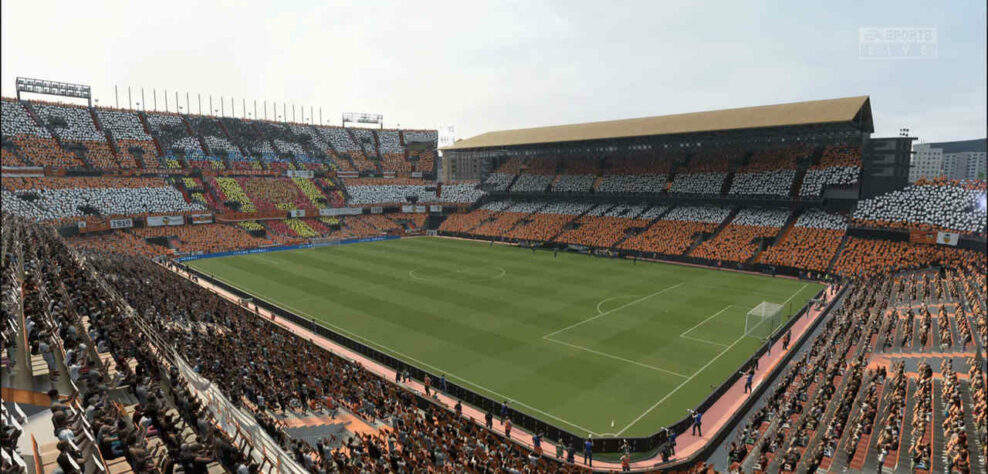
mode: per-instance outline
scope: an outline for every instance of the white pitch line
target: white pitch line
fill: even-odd
[[[808,283],[806,283],[798,290],[786,300],[782,303],[782,307],[783,306],[790,301],[808,286]]]
[[[573,423],[509,397],[440,368],[424,362],[384,345],[371,340],[342,328],[324,320],[320,320],[319,324],[331,327],[339,332],[344,333],[355,339],[359,339],[406,359],[414,362],[422,366],[428,367],[440,373],[445,373],[452,379],[457,379],[477,388],[479,388],[498,397],[529,409],[545,416],[564,423],[572,427],[578,428],[595,436],[600,436],[597,432]],[[299,314],[314,318],[311,314],[297,309],[285,303],[276,303],[280,306],[294,311]],[[214,276],[213,278],[221,281],[248,294],[255,295],[251,292],[243,289],[223,279]]]
[[[633,294],[629,294],[631,295],[620,295],[606,298],[602,300],[596,305],[596,309],[598,313],[598,314],[602,313],[601,309],[601,305],[606,302],[609,301],[620,298],[639,296],[640,295]]]
[[[710,320],[721,314],[728,309],[734,305],[728,305],[721,310],[692,327],[680,334],[680,337],[685,337],[685,335],[700,326],[704,324]]]
[[[680,335],[679,337],[695,341],[709,344],[716,345],[723,347],[728,347],[728,345],[726,344],[721,343],[700,338],[692,337],[693,336]]]
[[[585,351],[605,357],[618,360],[652,370],[684,378],[689,377],[683,374],[682,374],[639,362],[611,354],[598,351],[584,347],[561,341],[556,340],[549,338],[545,338],[546,340],[567,346],[579,350]]]
[[[566,327],[542,336],[543,340],[552,336],[563,332],[586,323],[620,310],[624,308],[638,303],[683,285],[686,282],[682,282],[675,285],[637,299],[608,311],[599,314]]]
[[[742,336],[728,346],[719,354],[712,359],[683,382],[663,397],[657,402],[636,418],[619,432],[616,434],[619,436],[632,426],[665,401],[679,390],[690,382],[699,374],[732,348],[746,337]]]

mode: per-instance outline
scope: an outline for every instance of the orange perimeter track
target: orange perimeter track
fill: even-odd
[[[739,378],[704,414],[704,430],[709,434],[701,438],[685,432],[677,436],[676,455],[666,464],[670,469],[679,460],[687,458],[702,449],[724,426],[745,401],[747,397],[743,390],[744,378]],[[395,378],[395,371],[390,368],[269,312],[259,308],[259,315],[272,322],[338,355],[355,361],[364,368],[392,383]],[[759,369],[753,380],[753,394],[764,381],[765,376],[776,369],[784,354],[780,337],[768,353],[762,355],[757,364]],[[810,308],[791,328],[793,341],[798,341],[824,310]],[[650,458],[636,461],[631,464],[632,469],[639,472],[664,467],[659,465],[662,461],[657,454]],[[239,297],[200,279],[195,284],[212,291],[239,306]],[[463,415],[483,427],[486,413],[463,403]],[[511,440],[533,449],[531,434],[517,427],[513,427]],[[594,463],[593,470],[607,472],[622,470],[620,463],[599,460]],[[408,383],[402,383],[402,387],[425,397],[424,385],[414,380]],[[542,440],[544,456],[555,458],[555,444],[550,440]],[[438,395],[440,403],[451,411],[457,400],[433,390]],[[836,293],[834,287],[828,285],[824,294],[824,308],[828,307]],[[495,423],[493,431],[503,436],[504,430],[500,423]],[[176,268],[172,271],[190,280],[188,273]],[[795,346],[790,346],[789,351],[798,350]],[[564,458],[556,458],[564,463]],[[578,452],[577,460],[582,459]]]

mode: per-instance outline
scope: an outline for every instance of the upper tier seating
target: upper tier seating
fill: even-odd
[[[669,192],[673,194],[703,194],[714,195],[719,194],[727,176],[727,172],[714,172],[712,173],[677,173],[672,183],[669,188]]]
[[[859,147],[841,146],[833,145],[825,148],[819,164],[811,167],[804,177],[800,191],[800,196],[807,197],[820,197],[827,186],[836,185],[852,185],[858,182],[861,166],[861,156]]]
[[[201,160],[205,154],[198,139],[190,135],[185,123],[178,114],[146,113],[147,121],[153,132],[158,135],[160,143],[166,154],[172,155],[178,152],[185,154],[187,159]]]
[[[514,178],[514,175],[502,173],[492,173],[485,179],[484,183],[491,186],[494,191],[506,191],[511,182]]]
[[[21,135],[31,135],[43,138],[51,138],[51,134],[46,128],[39,126],[20,102],[13,99],[4,98],[0,103],[2,106],[0,113],[2,128],[2,134],[4,137]]]
[[[87,108],[74,106],[65,106],[37,102],[33,105],[40,121],[49,125],[62,140],[81,141],[90,141],[105,142],[105,136],[98,130],[90,112]]]
[[[115,179],[85,178],[4,178],[3,183],[3,199],[5,210],[37,221],[83,216],[96,212],[105,216],[158,213],[203,211],[203,205],[187,203],[181,193],[158,178],[121,178]]]
[[[476,184],[443,184],[441,191],[441,196],[437,196],[435,190],[427,190],[425,185],[348,185],[347,189],[350,196],[350,203],[356,205],[406,203],[406,196],[418,196],[418,203],[470,203],[479,200],[484,194]]]
[[[540,174],[530,174],[526,173],[520,175],[510,189],[511,192],[544,192],[549,186],[553,178],[552,176]]]
[[[581,175],[572,175],[567,174],[563,175],[558,175],[552,183],[551,192],[580,192],[585,193],[590,191],[596,179],[596,176],[587,174]]]
[[[664,174],[650,174],[640,175],[620,174],[618,175],[607,175],[603,176],[596,188],[596,192],[601,193],[624,193],[647,194],[657,194],[663,191],[668,180],[668,175]]]
[[[38,115],[38,119],[54,131],[62,141],[65,148],[78,148],[94,168],[119,168],[120,164],[114,157],[111,149],[103,133],[99,131],[88,108],[76,106],[66,106],[47,103],[34,103],[34,108]],[[134,163],[128,162],[129,167],[134,167]]]
[[[728,194],[735,195],[781,196],[788,196],[796,176],[796,170],[792,169],[780,169],[757,172],[748,172],[735,174]]]
[[[973,190],[950,184],[908,186],[900,191],[896,191],[860,201],[852,217],[856,224],[865,226],[928,230],[943,230],[982,235],[986,234],[986,219],[988,219],[984,203],[985,195],[984,191]]]
[[[378,130],[377,135],[379,140],[380,152],[383,154],[403,154],[404,150],[400,143],[399,131],[395,130]]]
[[[96,113],[101,123],[106,129],[110,131],[113,138],[119,140],[123,139],[145,141],[151,141],[152,137],[146,132],[138,116],[135,112],[127,110],[117,110],[97,108]]]

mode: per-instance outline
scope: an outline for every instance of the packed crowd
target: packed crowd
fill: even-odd
[[[264,319],[209,292],[147,260],[103,252],[89,254],[100,273],[147,322],[149,326],[203,376],[215,382],[229,399],[254,412],[274,438],[280,440],[301,466],[315,472],[426,472],[430,471],[515,472],[567,472],[573,468],[534,454],[520,445],[505,440],[473,422],[437,405],[419,409],[409,392],[368,372],[357,364],[328,352]],[[390,425],[392,434],[353,436],[346,445],[335,447],[299,443],[284,435],[276,423],[262,421],[274,419],[273,414],[331,408]],[[247,365],[234,362],[243,358],[253,361]]]
[[[985,235],[988,215],[985,204],[985,194],[984,190],[970,189],[949,183],[926,183],[922,185],[914,185],[869,199],[861,200],[852,216],[856,224],[870,227],[899,228],[921,230],[940,230],[960,232],[966,234]]]
[[[834,257],[846,232],[847,223],[845,217],[815,209],[806,212],[799,216],[794,226],[775,243],[761,254],[759,262],[767,264],[784,266],[819,272],[827,271]]]
[[[704,241],[691,252],[689,256],[720,262],[744,262],[753,256],[758,249],[760,244],[758,240],[775,236],[786,222],[790,213],[786,210],[745,208],[740,211],[729,225],[716,234],[713,238]]]
[[[411,196],[418,204],[435,203],[471,203],[477,201],[485,193],[475,184],[443,184],[438,196],[436,186],[416,185],[384,185],[351,185],[347,187],[350,198],[350,203],[354,205],[391,204],[411,203],[407,198]]]
[[[244,174],[281,173],[290,169],[385,171],[407,176],[416,171],[432,174],[435,170],[435,150],[423,149],[417,145],[413,161],[402,143],[401,134],[411,137],[409,143],[436,143],[437,131],[420,130],[410,131],[357,129],[351,130],[335,127],[174,114],[166,112],[139,112],[131,110],[33,101],[20,101],[3,97],[3,159],[6,166],[50,166],[61,168],[127,169],[142,168],[195,168],[238,172]],[[380,159],[380,168],[367,158]]]
[[[179,191],[159,178],[123,178],[117,179],[87,178],[4,178],[2,191],[4,211],[39,221],[89,215],[118,216],[123,215],[142,215],[152,213],[185,212],[204,211],[204,206],[187,202]]]
[[[940,330],[941,351],[947,351],[953,340],[970,341],[972,336],[963,329],[972,325],[987,326],[984,306],[985,267],[971,258],[942,262],[944,268],[904,273],[890,267],[886,273],[857,279],[818,335],[768,390],[768,398],[751,409],[728,448],[730,472],[900,472],[981,472],[986,457],[983,361],[972,358],[960,361],[947,352],[939,359],[940,377],[934,378],[934,368],[926,356],[915,362],[900,358],[889,361],[878,354],[890,352],[927,356],[936,351],[927,343],[910,344],[933,328],[929,317],[913,319],[914,308],[940,307],[936,320]],[[968,366],[965,379],[954,366],[958,363]],[[982,329],[978,336],[983,342],[988,334]]]

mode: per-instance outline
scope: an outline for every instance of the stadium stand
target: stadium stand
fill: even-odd
[[[666,255],[682,255],[695,243],[699,234],[712,232],[730,215],[731,210],[727,208],[710,207],[684,206],[675,208],[643,232],[638,235],[631,237],[618,246],[623,249]],[[644,213],[640,218],[649,218]]]
[[[763,252],[760,258],[761,263],[785,266],[819,272],[827,271],[845,235],[847,226],[846,218],[814,209],[799,216],[794,226],[784,233],[777,242]]]
[[[206,210],[201,204],[189,204],[179,191],[159,178],[125,178],[113,179],[91,178],[4,178],[3,183],[3,201],[6,212],[39,221],[89,215],[115,216],[120,215],[137,215],[153,213],[190,212]]]
[[[820,197],[827,186],[845,186],[857,183],[861,168],[860,147],[830,145],[824,150],[820,163],[809,168],[804,177],[801,185],[799,195],[803,197]]]
[[[775,236],[786,222],[790,212],[783,210],[750,209],[746,208],[741,210],[729,225],[720,230],[715,236],[703,242],[691,252],[690,256],[716,261],[739,262],[745,262],[754,255],[758,248],[757,239]]]
[[[436,190],[427,190],[436,186],[414,185],[409,184],[403,185],[384,184],[380,185],[348,185],[347,190],[350,196],[350,203],[356,205],[385,204],[394,204],[405,203],[408,196],[415,196],[419,204],[432,203],[471,203],[477,201],[483,194],[476,184],[443,184],[441,191],[441,196],[437,195]]]
[[[33,106],[41,123],[51,129],[60,140],[60,145],[64,149],[78,149],[77,154],[84,157],[85,162],[91,167],[100,168],[119,168],[120,164],[116,160],[103,133],[98,130],[90,110],[84,107],[63,105],[43,102],[34,102]]]
[[[988,215],[984,202],[986,192],[982,189],[964,187],[961,183],[951,183],[945,181],[921,182],[901,190],[859,201],[852,218],[856,224],[869,227],[951,231],[984,236],[986,232],[986,222]]]
[[[437,230],[454,236],[586,247],[709,265],[731,262],[791,269],[793,277],[841,279],[839,304],[760,402],[752,407],[726,443],[732,472],[985,471],[986,397],[982,360],[972,360],[988,340],[983,252],[972,250],[986,237],[985,182],[922,181],[901,190],[862,200],[836,214],[816,201],[829,189],[859,184],[861,147],[844,145],[748,150],[727,148],[678,153],[510,157],[480,183],[444,182],[438,195],[433,179],[410,178],[413,171],[432,170],[435,150],[408,152],[408,143],[436,142],[436,131],[351,129],[85,107],[3,99],[3,166],[43,166],[45,177],[3,177],[3,344],[15,348],[6,365],[39,347],[52,382],[66,376],[81,389],[74,399],[57,398],[51,426],[57,438],[71,437],[79,448],[56,442],[45,468],[71,459],[89,472],[101,471],[94,463],[144,472],[259,472],[259,448],[233,444],[192,394],[196,388],[160,359],[165,347],[187,360],[222,393],[248,410],[294,461],[314,472],[568,472],[577,468],[541,456],[439,406],[424,412],[413,408],[409,392],[164,268],[165,257],[266,248],[272,246]],[[397,434],[393,443],[386,431],[354,436],[346,445],[308,444],[292,439],[278,420],[340,411]],[[968,248],[882,239],[906,231],[948,231],[961,233]],[[208,214],[205,224],[145,227],[141,216]],[[396,213],[411,195],[416,204],[457,204],[462,213]],[[380,213],[314,218],[316,208],[385,207]],[[18,306],[32,326],[25,349],[16,340]],[[118,217],[136,218],[129,229],[85,228]],[[116,379],[127,403],[106,402]],[[125,175],[171,167],[169,178]],[[360,170],[365,178],[339,178],[325,170]],[[314,178],[282,175],[299,168],[316,171]],[[759,208],[792,197],[792,209]],[[509,201],[507,191],[534,194]],[[702,205],[731,199],[734,207]],[[82,424],[74,411],[94,414]],[[398,178],[381,178],[382,171],[396,171]]]

